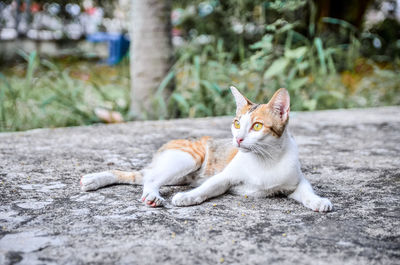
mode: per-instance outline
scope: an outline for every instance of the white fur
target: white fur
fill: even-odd
[[[236,112],[237,114],[248,102],[248,100],[233,86],[230,87],[231,92],[233,95],[234,96],[237,107]]]
[[[84,175],[81,179],[81,188],[83,191],[87,191],[96,190],[100,188],[101,187],[107,186],[118,182],[118,178],[115,175],[108,171],[103,172],[95,173]]]
[[[149,167],[146,168],[143,172],[143,193],[141,200],[145,203],[152,206],[160,206],[164,200],[159,193],[159,188],[163,185],[177,185],[185,182],[185,177],[190,173],[196,169],[196,162],[190,154],[179,150],[165,150],[155,157]]]

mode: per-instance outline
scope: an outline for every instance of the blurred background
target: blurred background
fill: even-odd
[[[44,127],[74,126],[102,122],[119,122],[138,119],[158,119],[228,115],[233,114],[235,105],[229,91],[229,85],[235,85],[254,102],[266,102],[277,88],[286,87],[291,95],[291,109],[299,111],[339,108],[372,107],[400,104],[400,0],[279,0],[273,1],[251,0],[163,0],[131,1],[127,0],[41,1],[28,0],[10,1],[0,0],[0,131],[16,131]]]

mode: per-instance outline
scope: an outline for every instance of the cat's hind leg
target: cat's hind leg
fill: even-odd
[[[143,194],[141,198],[142,202],[151,207],[157,207],[163,205],[164,199],[160,196],[159,191],[160,187],[164,185],[178,185],[188,183],[186,178],[188,174],[193,172],[201,166],[191,154],[182,150],[172,149],[167,149],[159,152],[148,167],[143,170]]]
[[[303,177],[299,183],[295,191],[287,197],[294,199],[299,202],[303,204],[304,206],[313,210],[313,211],[326,212],[333,210],[333,206],[329,199],[321,197],[315,194],[315,193],[309,182]]]
[[[142,177],[141,173],[137,171],[130,172],[115,170],[107,171],[89,174],[83,176],[80,181],[81,188],[83,191],[87,191],[96,190],[102,187],[114,184],[142,184]]]

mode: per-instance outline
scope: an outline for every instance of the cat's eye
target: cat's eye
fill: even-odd
[[[263,125],[262,123],[256,122],[253,126],[253,130],[257,131],[262,130],[260,129],[264,126]]]
[[[238,120],[235,120],[233,124],[235,125],[233,126],[237,129],[240,129],[240,124]]]

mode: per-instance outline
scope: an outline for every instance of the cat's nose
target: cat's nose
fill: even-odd
[[[237,138],[236,139],[238,146],[240,146],[241,142],[245,139],[239,137]]]

